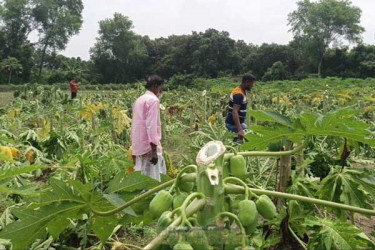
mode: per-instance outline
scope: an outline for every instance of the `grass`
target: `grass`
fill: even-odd
[[[8,104],[13,98],[13,92],[0,92],[0,107],[2,107]]]

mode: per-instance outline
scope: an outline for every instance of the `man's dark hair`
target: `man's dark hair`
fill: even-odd
[[[245,74],[247,75],[244,75],[242,79],[242,83],[244,83],[256,81],[256,77],[254,75],[250,74]]]
[[[151,75],[153,76],[149,76],[146,81],[146,85],[145,88],[148,89],[153,88],[151,87],[159,86],[163,84],[164,84],[164,80],[160,77],[157,75]]]

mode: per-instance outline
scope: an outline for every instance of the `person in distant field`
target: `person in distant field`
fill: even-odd
[[[226,128],[232,132],[237,133],[237,138],[235,138],[235,141],[239,140],[243,140],[244,136],[244,132],[247,128],[245,121],[246,116],[247,112],[247,107],[248,101],[247,94],[253,87],[257,79],[251,74],[247,74],[242,77],[242,82],[239,87],[237,87],[231,92],[229,104],[229,108],[228,113],[226,119]]]
[[[131,141],[133,160],[135,164],[135,171],[140,171],[144,174],[161,182],[160,174],[166,174],[166,167],[164,159],[162,155],[161,138],[160,102],[159,99],[161,94],[164,81],[161,77],[154,75],[147,78],[146,88],[146,92],[135,101],[133,105],[132,116]]]
[[[74,80],[76,79],[72,79],[70,82],[71,98],[71,99],[75,99],[77,95],[78,89],[78,83]]]

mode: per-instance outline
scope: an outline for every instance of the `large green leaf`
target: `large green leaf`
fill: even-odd
[[[79,185],[78,182],[73,180],[66,182],[56,179],[50,179],[51,189],[41,195],[40,202],[32,204],[27,208],[23,208],[12,210],[12,212],[18,219],[18,220],[6,226],[0,234],[0,238],[10,239],[14,249],[23,249],[31,244],[37,239],[44,240],[48,231],[55,239],[70,223],[70,219],[82,218],[82,213],[89,211],[89,203],[92,202],[93,206],[100,208],[106,206],[106,208],[112,209],[115,208],[100,195],[94,192],[91,192],[92,184]],[[75,185],[69,185],[70,182]]]
[[[102,244],[106,244],[105,243],[111,235],[114,229],[118,224],[118,219],[116,216],[104,217],[100,217],[96,216],[92,218],[92,229],[99,238],[101,240]]]
[[[15,194],[23,196],[36,197],[40,195],[40,193],[36,190],[37,188],[38,187],[34,185],[30,185],[19,187],[9,187],[6,185],[0,185],[0,193],[13,194]]]
[[[338,221],[333,221],[329,219],[323,219],[321,220],[315,217],[309,217],[305,223],[312,231],[308,245],[308,249],[343,249],[347,250],[352,249],[374,249],[374,244],[364,235],[362,231],[353,225],[346,222]]]
[[[127,203],[122,199],[122,197],[120,195],[116,194],[104,194],[103,196],[113,205],[116,207],[119,207]],[[123,210],[124,213],[134,216],[138,216],[137,215],[131,207],[128,207]]]
[[[320,180],[319,179],[310,177],[301,178],[296,175],[292,175],[292,185],[289,186],[287,190],[288,193],[300,195],[307,197],[315,197],[316,193],[318,189],[318,184],[316,183]]]
[[[281,124],[287,126],[291,127],[293,124],[291,120],[287,117],[282,115],[279,113],[274,111],[256,110],[249,110],[248,113],[250,115],[260,122],[272,122]]]
[[[44,193],[41,197],[40,202],[37,206],[43,206],[48,205],[52,203],[57,203],[65,201],[75,202],[83,204],[87,204],[87,200],[84,199],[85,196],[80,193],[85,189],[75,189],[74,186],[71,186],[67,183],[61,180],[55,179],[51,179],[50,182],[52,189]],[[78,182],[72,180],[71,179],[70,183],[74,182]],[[87,189],[86,192],[90,192],[90,189]],[[86,184],[90,187],[92,186],[88,184]]]
[[[279,141],[284,138],[286,138],[294,142],[312,136],[330,136],[346,138],[353,141],[375,146],[375,140],[372,134],[369,130],[370,126],[364,122],[357,119],[354,116],[358,114],[357,110],[344,109],[331,112],[324,116],[316,113],[308,113],[302,112],[293,122],[293,127],[289,123],[274,119],[266,113],[258,111],[257,116],[263,118],[261,119],[276,123],[274,125],[269,127],[256,125],[250,126],[250,129],[256,133],[245,135],[248,142],[243,144],[242,148],[246,150],[255,149],[265,149],[268,143]]]
[[[128,175],[124,172],[117,175],[109,184],[108,190],[106,190],[110,193],[123,192],[131,192],[139,190],[147,189],[160,185],[160,182],[156,181],[156,180],[144,175],[139,171],[137,171],[133,173],[129,175]],[[164,175],[162,175],[162,182],[164,182],[170,178]]]
[[[25,173],[29,173],[38,169],[43,169],[48,167],[48,166],[41,164],[34,164],[36,165],[22,166],[16,166],[6,167],[0,168],[0,181],[3,180],[14,177],[21,174]]]
[[[71,217],[75,218],[77,216],[77,212],[82,209],[85,205],[80,203],[72,202],[62,202],[64,203],[55,204],[42,207],[38,209],[23,208],[12,211],[19,220],[10,224],[6,226],[4,230],[0,232],[0,238],[12,240],[11,241],[13,245],[13,249],[24,249],[32,243],[37,239],[45,239],[47,232],[47,227],[50,222],[55,220],[59,221],[59,217],[63,215],[66,220]]]
[[[361,182],[362,182],[361,177],[360,179],[361,172],[355,170],[349,169],[343,169],[342,172],[340,167],[336,167],[322,182],[322,187],[318,192],[319,198],[336,202],[343,203],[354,206],[364,208],[373,209],[369,202],[371,198],[367,192],[365,192]]]
[[[246,139],[250,142],[243,143],[242,148],[246,150],[252,149],[259,150],[265,149],[267,147],[268,143],[281,141],[282,139],[287,138],[295,142],[301,141],[305,135],[306,135],[304,131],[300,130],[296,130],[292,128],[280,125],[277,125],[273,127],[267,127],[256,125],[250,126],[249,128],[257,134],[250,134],[246,135]]]

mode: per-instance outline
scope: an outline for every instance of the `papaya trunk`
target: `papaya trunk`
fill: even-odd
[[[281,192],[286,192],[287,187],[290,179],[291,169],[291,156],[281,156],[280,161],[280,178],[278,191]]]
[[[215,165],[219,170],[219,181],[218,185],[211,185],[210,180],[208,176],[206,171],[207,167],[203,166],[198,166],[197,186],[197,190],[205,195],[206,199],[206,203],[205,208],[198,213],[198,221],[201,226],[205,226],[215,222],[215,219],[218,213],[222,212],[224,209],[224,200],[225,196],[224,195],[223,174],[222,166]]]
[[[296,155],[296,161],[297,173],[298,175],[303,177],[305,175],[305,171],[303,167],[302,169],[301,167],[304,162],[304,153],[302,149],[301,151],[299,151]],[[299,143],[298,142],[297,147],[301,145],[301,143]]]
[[[280,159],[280,177],[278,191],[281,192],[286,192],[290,178],[291,172],[291,156],[281,156]],[[280,198],[279,200],[278,198],[276,203],[279,208],[282,204]]]

